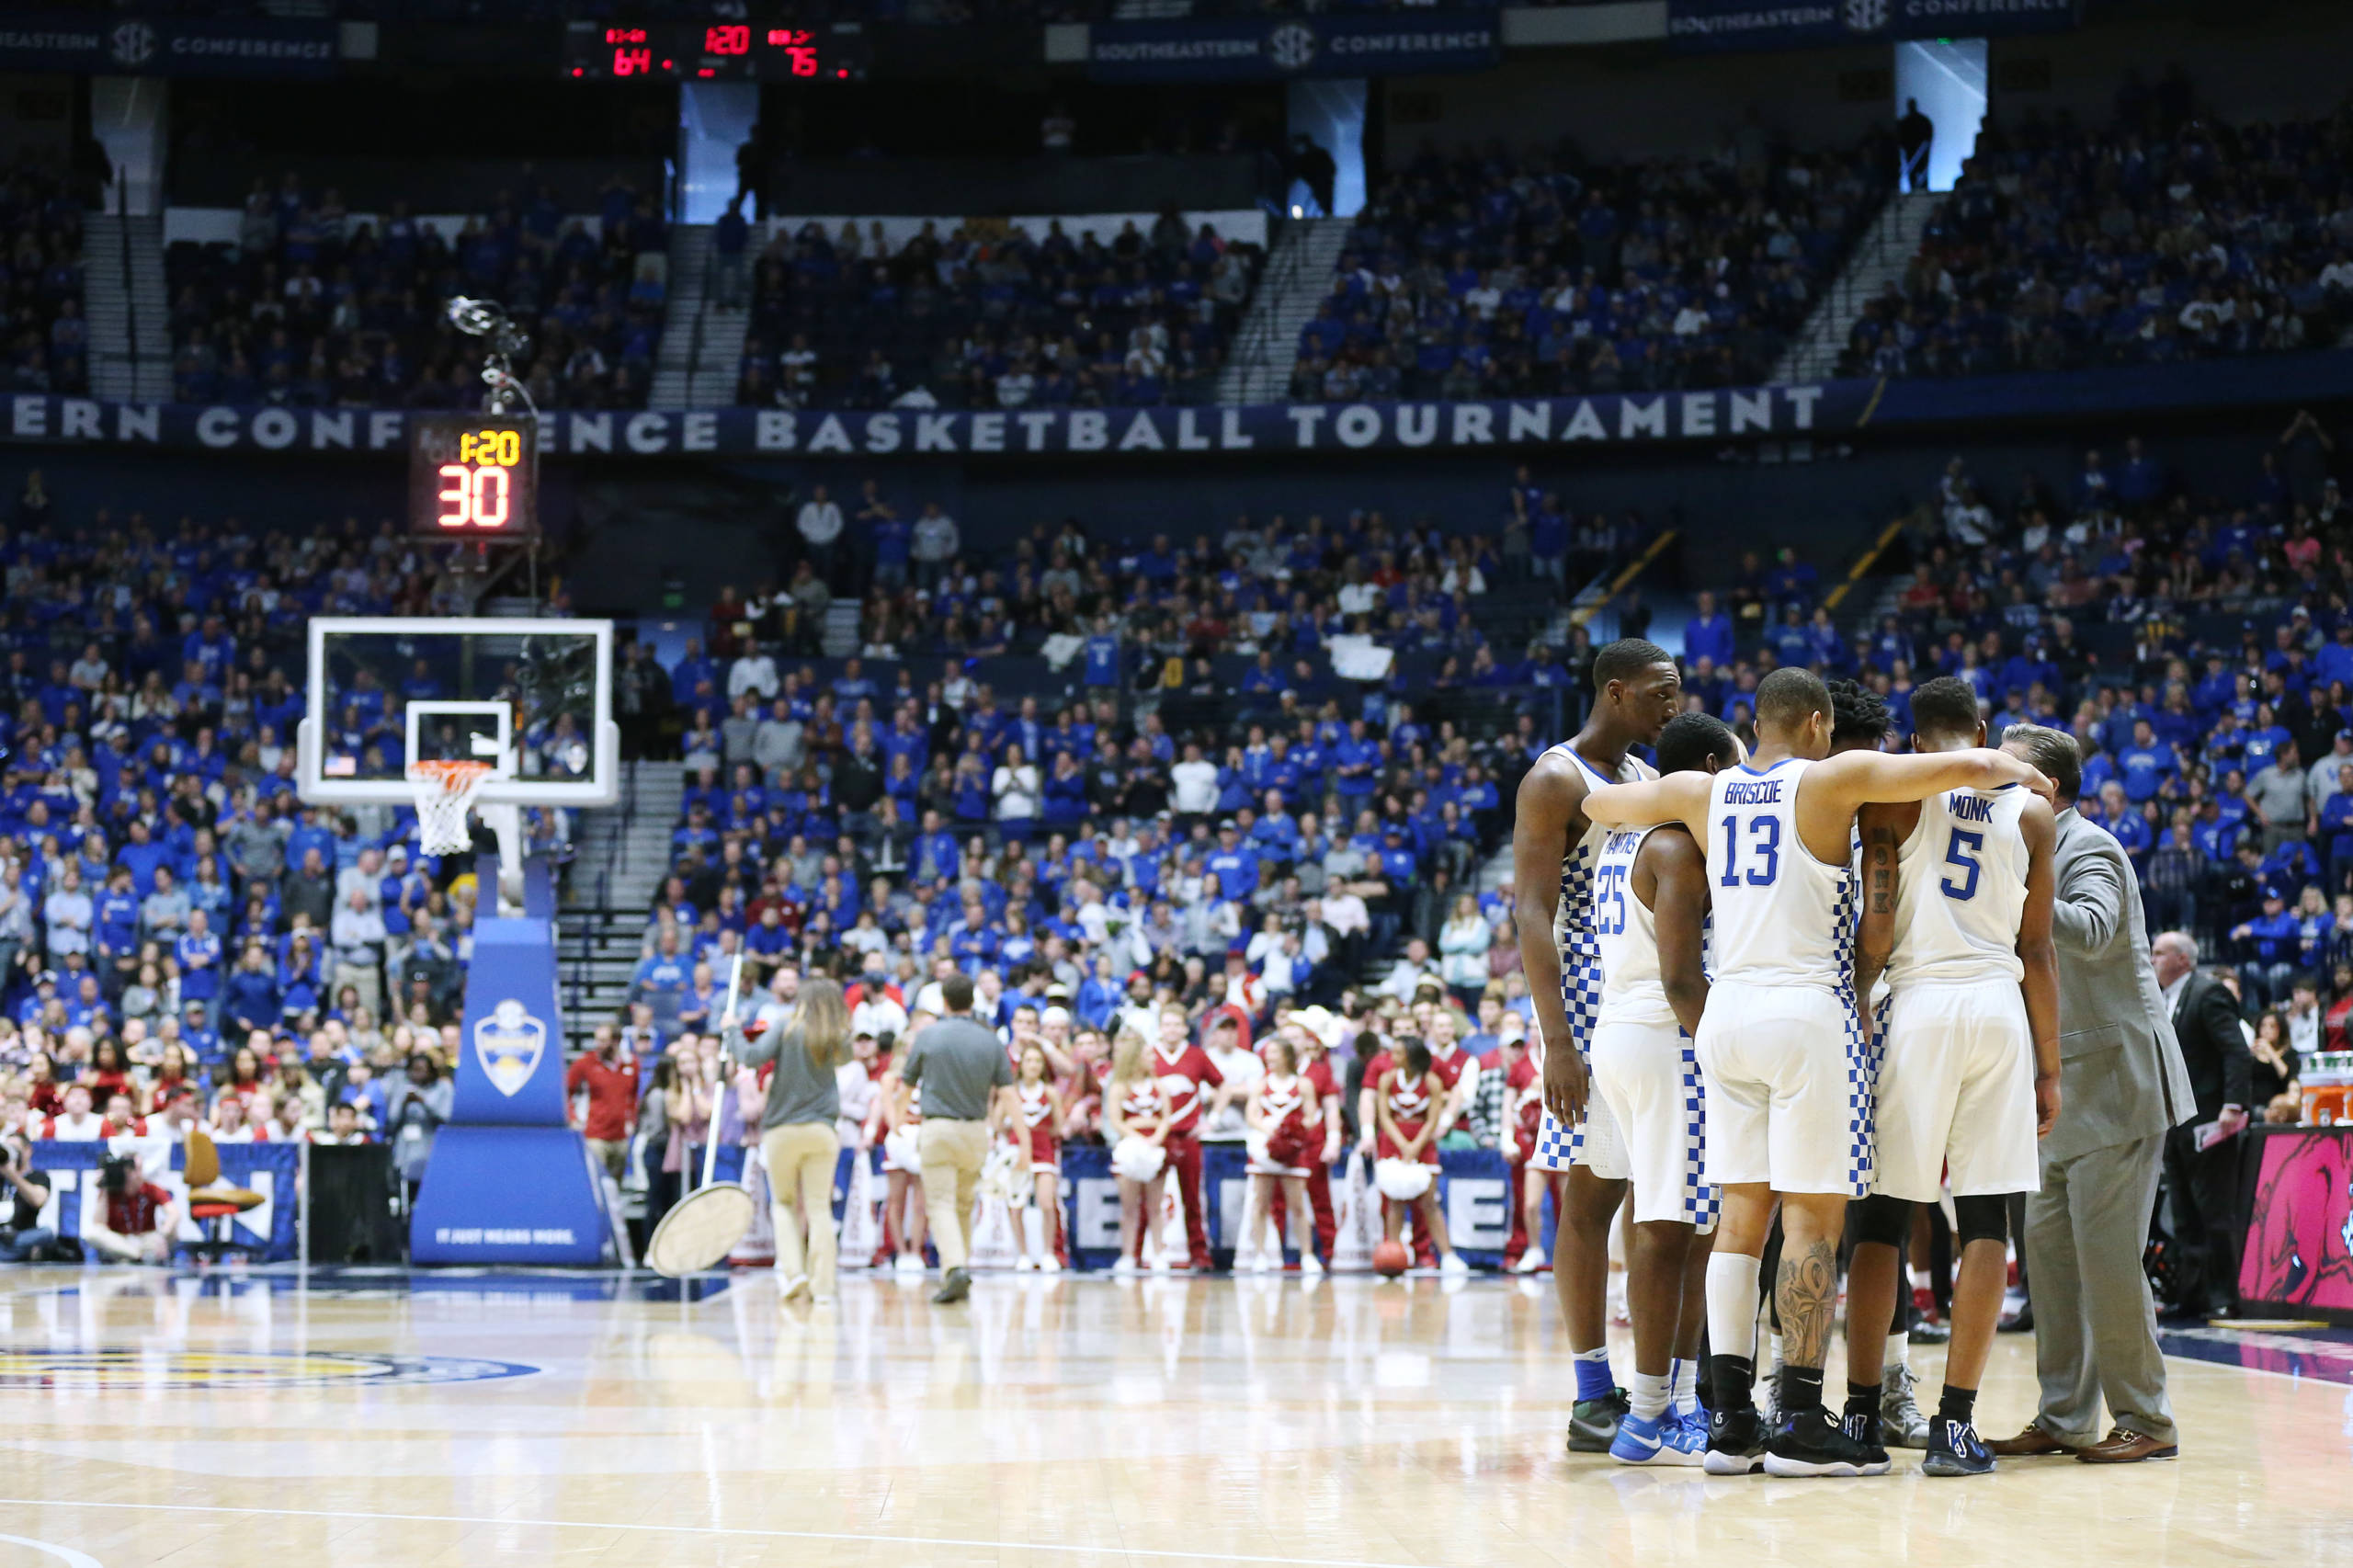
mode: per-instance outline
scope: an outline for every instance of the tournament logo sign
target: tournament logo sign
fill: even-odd
[[[529,1082],[544,1051],[548,1027],[540,1019],[529,1014],[519,1001],[510,998],[498,1002],[491,1016],[481,1020],[475,1028],[475,1046],[479,1061],[493,1086],[510,1098]]]
[[[156,50],[156,37],[153,29],[143,22],[131,21],[115,28],[109,38],[109,51],[115,62],[125,69],[137,69],[153,58]]]
[[[0,1351],[0,1392],[42,1390],[96,1391],[227,1390],[274,1388],[408,1385],[502,1380],[538,1373],[537,1367],[486,1359],[324,1351],[259,1352],[116,1347],[89,1350]]]

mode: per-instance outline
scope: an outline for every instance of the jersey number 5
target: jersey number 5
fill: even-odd
[[[1750,867],[1745,874],[1748,886],[1771,886],[1777,878],[1781,833],[1779,819],[1772,816],[1760,816],[1751,820],[1752,853],[1759,863]],[[1742,876],[1738,864],[1739,851],[1737,840],[1739,817],[1730,813],[1721,821],[1724,831],[1724,870],[1719,884],[1728,888],[1739,885]]]
[[[1965,880],[1957,887],[1949,876],[1942,880],[1940,886],[1945,895],[1957,901],[1972,900],[1978,886],[1981,862],[1974,857],[1983,850],[1984,834],[1954,828],[1946,858],[1947,863],[1965,870]]]

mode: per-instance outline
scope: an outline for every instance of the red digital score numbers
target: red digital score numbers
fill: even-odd
[[[654,70],[654,56],[647,29],[640,28],[607,28],[604,33],[605,42],[611,47],[611,69],[613,76],[623,77],[649,74]],[[671,63],[665,60],[662,66],[666,70]]]
[[[494,531],[505,529],[512,517],[513,470],[522,460],[520,434],[513,430],[486,430],[460,437],[459,461],[440,464],[437,470],[440,486],[436,494],[436,526],[446,530],[473,529]]]
[[[814,77],[819,72],[818,49],[814,33],[806,29],[775,28],[767,33],[767,42],[783,54],[791,75]]]

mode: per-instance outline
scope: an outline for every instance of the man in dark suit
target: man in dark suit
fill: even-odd
[[[2240,1234],[2236,1212],[2239,1134],[2248,1122],[2252,1060],[2233,994],[2222,982],[2198,970],[2199,944],[2188,933],[2163,932],[2152,944],[2152,960],[2172,1018],[2196,1106],[2192,1121],[2172,1128],[2166,1135],[2164,1167],[2177,1241],[2192,1274],[2174,1310],[2195,1318],[2227,1314],[2234,1304]],[[2211,1126],[2210,1142],[2200,1148],[2200,1130]]]

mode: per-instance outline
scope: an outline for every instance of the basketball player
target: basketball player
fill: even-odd
[[[1531,1163],[1536,1169],[1569,1173],[1556,1228],[1554,1283],[1576,1369],[1576,1394],[1566,1445],[1572,1452],[1606,1452],[1630,1404],[1616,1383],[1608,1361],[1606,1297],[1608,1229],[1624,1196],[1630,1167],[1607,1108],[1591,1098],[1587,1056],[1602,980],[1592,926],[1591,876],[1604,830],[1586,816],[1585,802],[1593,789],[1654,777],[1629,750],[1654,743],[1679,706],[1679,674],[1672,656],[1647,640],[1623,639],[1602,647],[1592,663],[1595,706],[1580,733],[1542,754],[1518,790],[1513,859],[1518,944],[1537,1027],[1544,1109]]]
[[[1943,1390],[1922,1468],[1930,1476],[1988,1474],[1995,1464],[1973,1427],[1973,1403],[1995,1331],[2006,1278],[2007,1197],[2039,1187],[2038,1137],[2048,1132],[2059,1108],[2058,989],[2052,935],[2056,826],[2051,805],[2023,790],[1955,789],[1914,803],[1867,805],[1860,813],[1866,895],[1859,941],[1866,962],[1883,955],[1893,999],[1875,1103],[1880,1142],[1873,1191],[1909,1203],[1931,1203],[1949,1186],[1961,1252]],[[1925,682],[1913,694],[1915,752],[1946,755],[1983,746],[1985,733],[1973,687],[1949,676]],[[1873,1321],[1859,1327],[1850,1295],[1849,1335],[1888,1331],[1893,1301],[1872,1301]],[[1857,1245],[1892,1250],[1889,1242],[1870,1237]],[[1858,1432],[1850,1385],[1848,1432]]]
[[[1758,683],[1756,757],[1735,769],[1594,789],[1583,802],[1589,820],[1612,828],[1680,821],[1706,841],[1715,969],[1696,1045],[1707,1085],[1706,1177],[1719,1191],[1723,1212],[1707,1278],[1712,1397],[1710,1473],[1866,1474],[1866,1449],[1822,1407],[1822,1374],[1836,1303],[1836,1252],[1847,1200],[1869,1191],[1872,1146],[1868,1052],[1854,991],[1855,875],[1850,859],[1856,813],[1865,803],[1916,801],[1954,789],[2049,784],[2022,760],[1982,748],[1905,756],[1862,749],[1829,757],[1834,712],[1826,687],[1810,671],[1784,667]],[[1758,1464],[1759,1424],[1751,1398],[1759,1256],[1775,1198],[1781,1199],[1787,1238],[1775,1288],[1786,1343],[1777,1424]]]
[[[1716,1205],[1703,1174],[1703,1106],[1693,1041],[1709,994],[1703,955],[1710,896],[1704,851],[1680,823],[1608,832],[1594,869],[1594,928],[1606,979],[1591,1047],[1592,1088],[1623,1138],[1632,1176],[1633,1214],[1627,1270],[1635,1359],[1629,1406],[1609,1452],[1620,1463],[1699,1466],[1707,1446],[1707,1426],[1687,1390],[1672,1387],[1696,1361],[1705,1324],[1705,1270]],[[1741,745],[1728,727],[1706,714],[1686,713],[1667,723],[1656,746],[1661,775],[1719,773],[1742,760]]]

